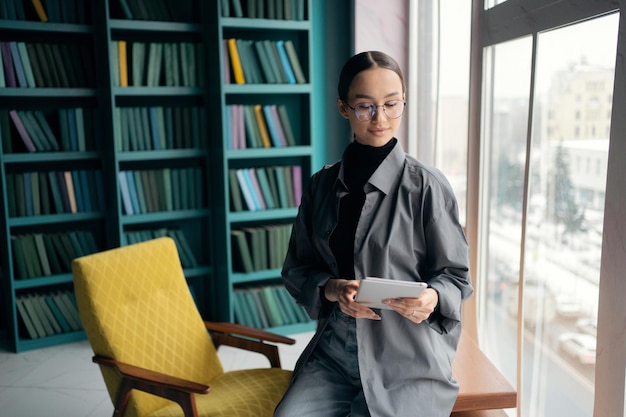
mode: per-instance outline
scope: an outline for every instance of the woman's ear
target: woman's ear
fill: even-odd
[[[346,119],[350,118],[349,117],[347,109],[345,103],[340,99],[338,99],[337,102],[338,109],[340,114]]]

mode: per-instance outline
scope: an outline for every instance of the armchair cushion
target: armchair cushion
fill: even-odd
[[[276,368],[260,369],[241,370],[228,372],[216,378],[211,381],[211,392],[207,395],[196,395],[196,403],[199,417],[271,417],[276,404],[280,401],[290,380],[292,371]],[[180,416],[180,408],[175,403],[148,415],[152,417],[173,417]]]

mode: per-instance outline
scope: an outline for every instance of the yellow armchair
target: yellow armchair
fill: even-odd
[[[204,322],[197,309],[184,277],[174,241],[168,237],[149,241],[74,259],[72,266],[76,296],[81,317],[86,333],[95,355],[93,361],[99,364],[108,392],[115,407],[114,416],[138,417],[191,416],[211,416],[254,417],[271,416],[276,405],[285,391],[291,377],[291,371],[281,369],[277,345],[265,342],[295,344],[293,339],[233,323],[216,323]],[[268,358],[270,367],[224,372],[216,350],[221,345],[228,345],[262,353]]]

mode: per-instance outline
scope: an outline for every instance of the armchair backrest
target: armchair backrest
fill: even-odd
[[[219,357],[197,309],[184,276],[175,243],[171,238],[164,237],[75,259],[72,265],[77,302],[85,331],[95,354],[111,358],[137,366],[205,384],[223,372]],[[143,415],[162,406],[168,401],[136,390],[132,395],[126,415]],[[114,404],[120,381],[115,371],[105,367],[100,367],[110,396]]]

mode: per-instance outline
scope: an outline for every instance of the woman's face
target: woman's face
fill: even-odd
[[[404,106],[404,97],[401,79],[394,71],[384,68],[377,67],[359,72],[351,83],[346,103],[338,99],[338,108],[343,117],[348,119],[355,136],[355,140],[362,144],[379,147],[385,145],[395,134],[402,120],[401,116],[395,119],[387,117],[382,106],[396,101],[396,106]],[[358,120],[353,109],[358,105],[369,105],[378,106],[372,118],[366,121]],[[391,113],[391,109],[387,109],[387,113]]]

